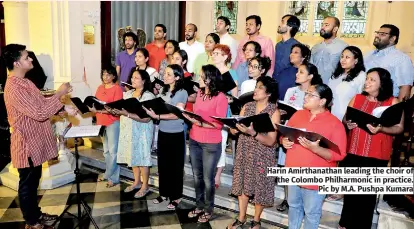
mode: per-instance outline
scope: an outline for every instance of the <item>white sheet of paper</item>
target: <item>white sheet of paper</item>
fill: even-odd
[[[372,115],[378,118],[380,118],[383,113],[386,109],[390,107],[391,106],[381,106],[376,108],[372,111]]]
[[[72,126],[67,132],[64,137],[66,138],[83,137],[89,137],[98,136],[102,125],[92,125],[90,126]]]

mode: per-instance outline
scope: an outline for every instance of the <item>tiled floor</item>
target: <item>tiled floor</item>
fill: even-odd
[[[235,213],[220,209],[215,209],[214,218],[209,223],[199,224],[196,219],[192,220],[188,219],[187,215],[189,211],[195,207],[193,202],[188,200],[183,200],[176,210],[168,210],[166,207],[168,203],[153,204],[152,199],[157,198],[157,193],[152,192],[142,199],[137,199],[133,198],[134,193],[124,193],[123,190],[130,184],[123,182],[119,185],[112,188],[105,188],[106,182],[97,182],[98,175],[90,172],[82,171],[81,184],[81,190],[82,196],[85,201],[92,209],[92,215],[100,228],[113,229],[118,228],[163,229],[224,228],[233,221],[232,220],[236,215]],[[76,184],[69,184],[53,190],[39,191],[38,196],[39,204],[43,211],[52,214],[61,214],[67,205],[76,204]],[[17,196],[17,192],[6,187],[0,185],[0,228],[11,229],[24,228],[24,224],[21,212],[19,208],[20,203]],[[76,222],[69,215],[65,215],[63,219],[54,227],[60,229],[72,228]],[[94,228],[91,222],[87,219],[81,228]],[[76,205],[73,205],[68,211],[76,215],[77,211]],[[263,223],[262,228],[280,228]]]

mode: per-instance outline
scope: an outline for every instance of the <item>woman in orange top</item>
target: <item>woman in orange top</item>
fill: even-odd
[[[404,115],[402,115],[400,123],[390,127],[384,127],[380,125],[375,127],[369,124],[367,126],[369,133],[359,127],[350,120],[344,119],[349,130],[348,145],[348,153],[345,159],[340,164],[341,167],[387,167],[392,149],[393,136],[402,133],[404,124]],[[370,114],[376,108],[380,106],[390,106],[399,102],[397,98],[393,97],[393,83],[389,72],[382,68],[372,68],[367,72],[367,76],[362,94],[358,94],[350,101],[349,106]],[[344,195],[344,200],[339,228],[345,229],[370,229],[372,225],[373,214],[376,202],[376,195]]]
[[[114,116],[110,114],[105,110],[96,110],[94,107],[89,109],[96,113],[97,125],[102,125],[106,127],[103,138],[102,139],[103,143],[104,153],[106,168],[104,175],[98,180],[101,181],[108,180],[107,187],[111,187],[119,183],[120,169],[117,163],[117,154],[120,125],[120,120],[119,116]],[[118,78],[117,73],[114,67],[111,66],[103,69],[101,75],[102,85],[99,86],[96,92],[95,97],[100,100],[108,103],[119,100],[123,98],[123,92],[121,87],[116,83]]]
[[[323,136],[336,144],[339,149],[339,154],[329,149],[319,146],[319,141],[313,142],[301,137],[298,138],[298,143],[294,143],[284,136],[282,139],[282,144],[287,149],[285,167],[337,167],[337,162],[342,160],[346,155],[346,133],[343,124],[333,115],[328,110],[333,97],[331,89],[326,84],[318,84],[309,87],[305,95],[303,110],[299,110],[291,117],[287,125],[296,128],[314,132]],[[304,228],[314,229],[318,228],[322,212],[322,205],[326,195],[318,194],[318,186],[308,185],[292,185],[288,187],[288,198],[289,210],[288,215],[289,229],[297,229],[301,228],[303,218],[305,218],[304,223]]]

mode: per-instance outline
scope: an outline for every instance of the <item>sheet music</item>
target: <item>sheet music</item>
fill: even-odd
[[[89,137],[98,136],[102,127],[102,125],[93,125],[89,126],[73,126],[68,130],[64,136],[65,138],[84,137]]]
[[[99,103],[105,105],[106,103],[106,102],[99,100],[95,98],[92,99]]]

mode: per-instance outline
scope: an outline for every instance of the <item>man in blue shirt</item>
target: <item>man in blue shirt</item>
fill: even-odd
[[[320,31],[320,36],[324,38],[324,41],[314,46],[311,51],[311,55],[310,62],[317,67],[318,71],[321,76],[324,83],[327,84],[335,69],[340,59],[343,49],[348,46],[345,42],[336,37],[340,26],[340,22],[338,18],[334,17],[326,17],[323,22]]]
[[[388,24],[383,24],[378,31],[375,31],[375,36],[373,44],[377,49],[369,52],[364,58],[364,63],[367,70],[376,67],[384,68],[390,72],[393,83],[393,95],[401,101],[410,97],[411,89],[414,79],[414,69],[413,64],[409,56],[394,47],[398,43],[399,37],[399,28],[394,25]]]
[[[300,27],[300,21],[295,15],[287,15],[283,16],[280,24],[278,27],[277,33],[282,35],[282,40],[276,44],[275,53],[275,66],[274,70],[273,77],[274,78],[281,72],[285,69],[291,66],[289,57],[291,52],[291,47],[295,44],[300,43],[294,38]]]

